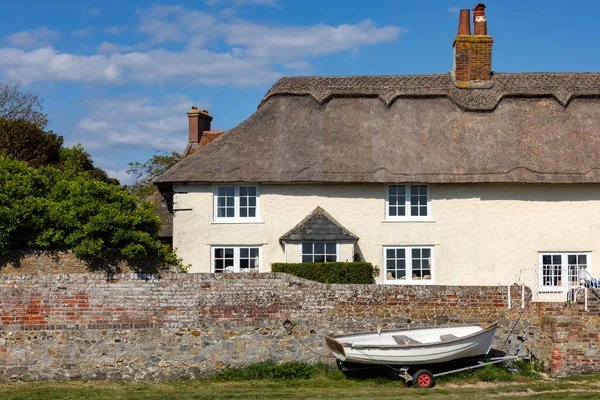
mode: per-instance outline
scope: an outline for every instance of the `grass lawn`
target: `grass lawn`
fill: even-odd
[[[362,400],[377,399],[415,399],[419,398],[436,399],[473,399],[486,398],[507,399],[516,397],[546,399],[597,399],[600,388],[600,376],[589,376],[575,379],[545,380],[519,379],[512,382],[488,383],[462,379],[443,382],[439,382],[434,389],[414,389],[399,381],[375,380],[336,380],[320,379],[298,380],[262,380],[223,382],[208,380],[150,383],[77,382],[59,383],[28,383],[20,382],[0,385],[0,399],[6,400],[21,399],[129,399],[133,400],[142,399],[358,399]]]

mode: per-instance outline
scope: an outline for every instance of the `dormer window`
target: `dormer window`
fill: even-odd
[[[225,186],[216,186],[214,196],[214,222],[254,222],[259,220],[259,191],[257,186],[246,185],[238,186],[229,185]]]

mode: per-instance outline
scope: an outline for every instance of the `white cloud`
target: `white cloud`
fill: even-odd
[[[60,32],[51,30],[45,27],[41,27],[35,30],[32,30],[17,32],[10,35],[4,39],[9,43],[17,47],[27,49],[46,46],[50,45],[52,42],[60,37]]]
[[[277,0],[206,0],[205,3],[210,6],[213,6],[225,4],[237,6],[249,6],[253,5],[272,6],[277,6]]]
[[[140,43],[135,45],[128,46],[124,45],[120,45],[108,42],[104,42],[98,47],[98,51],[103,54],[124,53],[130,52],[143,49],[148,47],[144,43]]]
[[[92,33],[94,29],[91,27],[81,29],[72,31],[71,33],[73,36],[82,37],[86,36]]]
[[[459,7],[448,7],[447,10],[448,13],[450,13],[454,14],[459,13],[460,9]]]
[[[187,142],[188,126],[186,112],[194,104],[206,109],[206,104],[193,101],[190,97],[178,94],[170,95],[157,99],[137,94],[127,94],[116,97],[96,99],[88,102],[88,115],[82,118],[77,126],[77,135],[81,138],[86,149],[107,153],[112,148],[154,151],[159,150],[177,150],[182,151]]]
[[[9,80],[22,81],[24,84],[43,81],[61,81],[118,84],[132,82],[150,83],[152,84],[184,80],[188,83],[245,86],[269,83],[282,74],[272,69],[262,60],[236,58],[228,53],[212,53],[206,50],[190,48],[182,52],[172,52],[164,50],[154,50],[146,52],[134,52],[123,54],[99,55],[75,55],[59,52],[51,48],[44,48],[26,52],[20,49],[0,49],[0,72]]]
[[[95,6],[93,6],[88,10],[88,14],[92,16],[97,15],[101,13],[101,9]]]
[[[111,26],[105,30],[106,33],[112,35],[116,35],[124,32],[127,28],[123,26]]]
[[[305,56],[314,56],[346,50],[352,50],[361,45],[374,44],[382,42],[390,42],[396,40],[405,30],[398,27],[389,26],[378,28],[374,22],[367,20],[355,25],[340,25],[336,27],[322,24],[308,27],[273,27],[257,24],[243,20],[236,20],[228,24],[221,24],[218,28],[229,44],[245,46],[250,56],[275,60],[294,58]]]
[[[60,51],[52,46],[30,50],[13,48],[0,48],[0,78],[26,83],[49,81],[61,81],[119,85],[131,83],[153,84],[183,82],[191,84],[203,84],[244,86],[269,84],[282,75],[281,70],[286,69],[310,71],[309,58],[343,51],[355,53],[363,46],[396,40],[406,29],[394,26],[378,27],[372,20],[365,20],[357,24],[298,26],[277,26],[263,25],[240,19],[234,19],[219,23],[214,15],[186,9],[180,6],[153,5],[149,8],[138,9],[139,21],[136,31],[146,36],[149,40],[130,45],[105,41],[91,54],[74,54]],[[52,31],[42,27],[35,36],[32,31],[12,35],[12,41],[19,41],[23,44],[33,45],[36,37],[57,35]],[[216,52],[205,49],[204,45],[208,41],[221,44],[219,40],[230,46],[228,50]],[[165,47],[167,42],[180,42],[184,48]],[[117,33],[123,28],[111,27],[110,32]]]
[[[170,42],[193,41],[195,44],[202,43],[207,39],[206,35],[212,31],[215,23],[215,16],[197,11],[185,10],[178,6],[154,5],[147,9],[141,9],[137,11],[141,15],[138,28],[139,32],[147,34],[152,41],[158,44]]]

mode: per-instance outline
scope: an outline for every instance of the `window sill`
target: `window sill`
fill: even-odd
[[[389,285],[435,285],[435,282],[432,280],[425,281],[421,280],[407,281],[400,281],[396,280],[392,281],[387,281],[387,280],[382,284]]]
[[[415,222],[420,223],[418,222],[432,223],[436,221],[433,219],[396,219],[398,220],[390,219],[386,219],[381,221],[383,223],[408,223]]]
[[[211,224],[260,224],[264,224],[265,222],[264,221],[252,220],[248,221],[237,219],[229,221],[226,220],[212,221]]]

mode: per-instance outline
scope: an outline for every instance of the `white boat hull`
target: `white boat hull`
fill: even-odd
[[[354,335],[338,336],[326,338],[327,344],[337,358],[341,361],[368,364],[423,365],[447,362],[461,358],[479,356],[487,354],[491,348],[497,326],[495,324],[490,326],[474,325],[469,326],[411,329]]]

